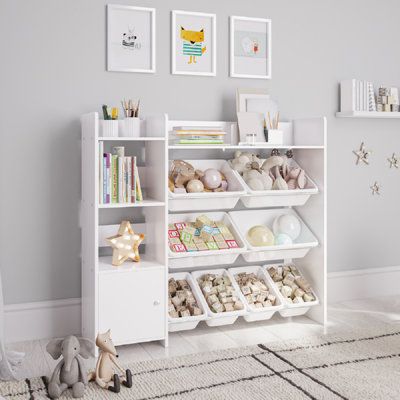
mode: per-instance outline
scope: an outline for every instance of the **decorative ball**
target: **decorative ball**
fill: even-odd
[[[282,233],[281,233],[275,236],[275,245],[289,245],[293,244],[293,240],[292,239],[289,235]]]
[[[276,217],[273,223],[273,231],[275,235],[284,234],[288,235],[292,240],[297,239],[301,232],[301,224],[298,218],[292,215],[288,214],[283,214],[277,217]]]
[[[204,176],[202,177],[202,181],[206,189],[214,189],[218,188],[221,184],[222,178],[220,172],[216,169],[210,168],[204,171]]]
[[[264,246],[270,246],[274,245],[275,241],[274,235],[271,230],[267,227],[262,225],[257,225],[250,228],[247,233],[247,237],[251,245],[259,247]]]
[[[204,191],[204,187],[203,183],[199,180],[195,179],[191,179],[187,184],[186,189],[188,193],[195,193],[202,192]]]

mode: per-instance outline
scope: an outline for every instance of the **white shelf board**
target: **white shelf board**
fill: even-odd
[[[165,137],[98,137],[98,141],[165,141]]]
[[[338,112],[336,113],[336,117],[343,118],[379,118],[396,119],[400,118],[400,112],[392,112],[360,111],[349,111],[347,112]]]
[[[114,203],[100,204],[97,206],[101,209],[108,209],[121,208],[142,207],[152,207],[165,206],[165,202],[158,201],[151,199],[146,199],[142,201],[135,203]]]
[[[173,145],[168,147],[169,150],[201,150],[220,149],[225,150],[256,149],[314,149],[324,149],[324,146],[316,145],[317,146],[308,145],[304,146],[300,145],[257,145],[255,146],[249,145],[244,146],[242,145],[186,145]]]
[[[134,272],[143,269],[156,269],[165,268],[164,265],[152,259],[146,255],[141,255],[141,259],[140,262],[134,262],[130,260],[125,262],[120,266],[114,266],[111,264],[112,260],[112,256],[105,256],[99,257],[98,262],[98,267],[99,273],[114,273],[127,272],[131,271]]]

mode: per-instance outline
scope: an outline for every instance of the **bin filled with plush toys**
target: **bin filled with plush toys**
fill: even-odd
[[[255,153],[249,152],[236,151],[233,159],[229,160],[230,167],[239,174],[245,189],[248,195],[241,198],[242,203],[249,208],[262,207],[297,206],[304,205],[311,195],[318,193],[318,189],[316,185],[306,173],[306,171],[299,166],[294,159],[292,150],[283,150],[273,149],[269,157],[263,158]]]

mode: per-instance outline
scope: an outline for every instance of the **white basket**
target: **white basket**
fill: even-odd
[[[318,246],[318,240],[295,211],[292,209],[286,208],[284,209],[254,210],[234,211],[229,213],[235,227],[243,239],[248,251],[241,256],[248,262],[254,262],[275,260],[301,258],[305,256],[311,248]],[[250,228],[256,225],[264,225],[272,230],[273,222],[276,217],[283,214],[290,214],[296,216],[299,220],[301,224],[301,234],[292,245],[276,245],[259,247],[253,246],[247,241],[247,233]]]
[[[206,321],[207,326],[218,326],[232,324],[236,321],[238,317],[246,314],[246,310],[243,302],[243,310],[239,310],[235,311],[227,312],[216,313],[211,310],[203,294],[197,279],[206,274],[211,274],[228,276],[231,281],[232,279],[228,273],[226,269],[215,269],[213,270],[209,270],[195,271],[191,272],[195,282],[195,289],[201,299],[203,306],[207,313],[209,317]],[[240,299],[240,294],[238,291],[237,295]],[[233,282],[232,286],[237,290]]]
[[[120,121],[120,136],[123,137],[140,137],[141,133],[141,122],[140,118],[136,117],[130,117],[124,119]]]
[[[214,168],[221,171],[226,177],[228,184],[228,191],[224,192],[179,193],[174,193],[169,190],[169,210],[174,211],[205,210],[232,209],[235,207],[240,197],[246,194],[243,184],[244,183],[239,174],[231,168],[228,162],[224,160],[187,160],[194,168],[204,171],[209,168]]]
[[[202,213],[196,212],[198,213],[174,214],[168,215],[169,223],[190,222],[194,222],[198,216],[205,214],[213,221],[221,221],[228,227],[235,239],[239,247],[235,249],[198,251],[194,252],[175,253],[168,248],[169,254],[169,267],[177,269],[182,268],[186,269],[193,267],[218,265],[231,264],[235,262],[239,255],[245,251],[246,247],[242,238],[233,224],[227,213],[223,212],[212,212]]]
[[[288,190],[252,190],[245,182],[243,178],[239,175],[243,185],[248,195],[240,198],[245,207],[250,208],[272,207],[295,206],[304,205],[310,197],[310,196],[318,193],[318,189],[316,185],[308,175],[306,175],[307,181],[306,188],[302,189]],[[293,159],[289,159],[289,163],[291,167],[300,167]]]
[[[117,120],[100,120],[101,134],[102,137],[118,137],[118,131],[119,121]]]
[[[319,304],[319,300],[314,291],[312,293],[316,300],[311,302],[299,303],[291,303],[287,302],[283,295],[280,292],[275,283],[268,273],[268,269],[272,267],[276,267],[280,265],[286,265],[284,264],[277,264],[275,265],[267,265],[263,266],[266,278],[274,288],[284,306],[279,312],[282,317],[290,317],[303,315],[308,312],[310,308]],[[293,263],[289,265],[295,265],[301,275],[304,276],[301,270],[298,266]]]
[[[248,315],[244,315],[244,319],[248,322],[250,322],[270,319],[275,313],[275,312],[284,308],[281,296],[277,292],[277,288],[273,285],[270,282],[265,276],[265,272],[261,266],[246,266],[242,267],[239,267],[227,269],[232,281],[248,311]],[[264,282],[272,294],[276,296],[276,305],[270,307],[256,308],[249,304],[247,300],[241,291],[238,283],[235,278],[236,275],[243,272],[248,273],[253,273]]]
[[[168,328],[169,332],[173,332],[187,330],[195,329],[199,322],[206,319],[207,315],[203,306],[201,297],[196,290],[196,286],[193,278],[190,273],[186,272],[182,272],[176,273],[169,274],[169,278],[173,278],[176,280],[186,279],[188,283],[199,306],[203,314],[196,316],[191,316],[185,317],[173,318],[168,315],[168,321],[169,319]]]

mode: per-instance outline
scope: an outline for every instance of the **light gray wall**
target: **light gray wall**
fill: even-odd
[[[80,296],[80,232],[77,224],[80,194],[80,114],[99,109],[102,103],[117,104],[122,97],[141,97],[144,112],[168,112],[173,119],[235,119],[234,100],[236,87],[266,87],[279,102],[284,118],[327,115],[329,131],[329,271],[398,265],[400,260],[398,241],[398,207],[400,170],[389,170],[385,159],[394,151],[400,152],[400,121],[335,119],[334,114],[338,107],[338,80],[354,77],[400,87],[400,57],[395,45],[400,35],[398,20],[400,4],[397,0],[331,0],[327,1],[305,0],[205,0],[198,2],[183,0],[116,1],[121,4],[157,7],[157,73],[153,75],[105,72],[105,0],[72,0],[0,0],[0,38],[1,44],[0,80],[1,131],[0,259],[6,303],[27,302]],[[170,74],[170,12],[172,8],[217,13],[218,47],[217,78],[174,76]],[[240,15],[271,18],[273,38],[273,79],[269,81],[233,79],[228,77],[228,15]],[[355,166],[352,152],[362,140],[373,150],[370,166]],[[369,187],[376,179],[383,184],[381,197],[370,195]]]

